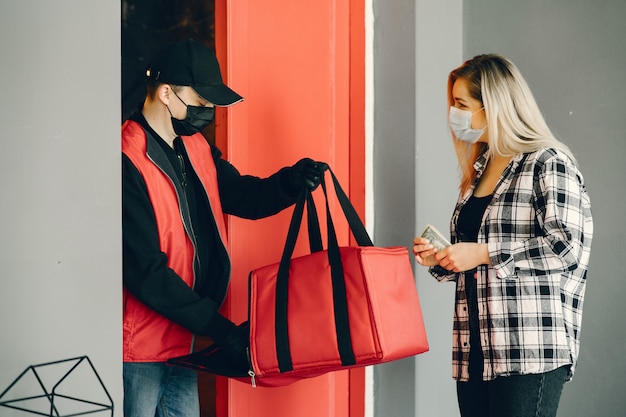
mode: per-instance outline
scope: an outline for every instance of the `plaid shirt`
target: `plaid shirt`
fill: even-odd
[[[575,369],[579,348],[583,301],[593,230],[590,202],[582,176],[574,162],[559,150],[543,149],[536,152],[516,155],[503,173],[494,191],[492,200],[483,215],[477,241],[488,244],[491,265],[479,265],[476,273],[480,337],[484,359],[483,380],[490,380],[499,376],[544,373],[565,365],[571,365],[570,377]],[[469,379],[468,362],[470,347],[469,317],[463,273],[452,273],[440,267],[432,267],[429,272],[440,281],[456,281],[456,296],[453,331],[453,377],[463,382]],[[456,225],[460,210],[470,197],[486,165],[486,154],[476,161],[477,180],[472,188],[460,196],[451,219],[451,243],[457,242]]]

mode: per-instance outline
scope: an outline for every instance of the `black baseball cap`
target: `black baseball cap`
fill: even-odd
[[[146,71],[146,76],[161,83],[192,87],[200,96],[217,106],[229,106],[243,100],[243,97],[238,94],[223,83],[218,62],[214,51],[207,47],[193,40],[189,39],[167,45],[156,54]]]

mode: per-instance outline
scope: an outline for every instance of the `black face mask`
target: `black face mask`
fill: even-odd
[[[201,131],[213,122],[215,114],[215,107],[192,106],[188,105],[174,92],[176,96],[187,108],[187,114],[185,119],[181,120],[171,117],[173,127],[176,134],[183,136],[190,136]]]

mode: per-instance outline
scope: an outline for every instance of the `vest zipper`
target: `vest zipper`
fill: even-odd
[[[187,222],[182,207],[179,207],[179,211],[184,228],[189,238],[192,242],[192,245],[194,250],[193,259],[194,264],[199,262],[197,255],[197,250],[196,245],[195,234],[189,218]],[[152,157],[148,152],[146,155],[151,162],[162,172],[172,185],[180,202],[185,204],[188,213],[190,212],[187,203],[186,193],[184,185],[182,190],[183,196],[180,195],[173,179],[168,174]],[[192,268],[193,281],[191,287],[191,288],[195,288],[196,278],[196,269]],[[181,168],[183,172],[183,180],[186,185],[186,174],[183,166]],[[182,157],[181,155],[177,155],[180,161]]]
[[[184,160],[182,156],[183,155],[178,154],[177,156],[179,160],[182,177],[182,181],[183,191],[186,195],[187,177]]]
[[[187,194],[187,176],[184,158],[181,154],[177,154],[178,159],[180,163],[180,167],[182,180],[182,188],[183,198],[181,202],[185,204],[187,211],[190,215],[189,223],[188,228],[188,232],[193,243],[194,251],[194,257],[193,264],[194,262],[193,275],[194,277],[192,286],[195,290],[196,272],[195,263],[198,267],[198,271],[202,270],[201,269],[200,260],[197,254],[197,244],[195,232],[192,225],[191,220],[191,212],[189,208]]]

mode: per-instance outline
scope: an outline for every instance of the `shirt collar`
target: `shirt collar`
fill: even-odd
[[[483,173],[481,172],[485,169],[488,157],[488,149],[486,149],[477,159],[474,163],[473,166],[478,175],[478,176]]]

